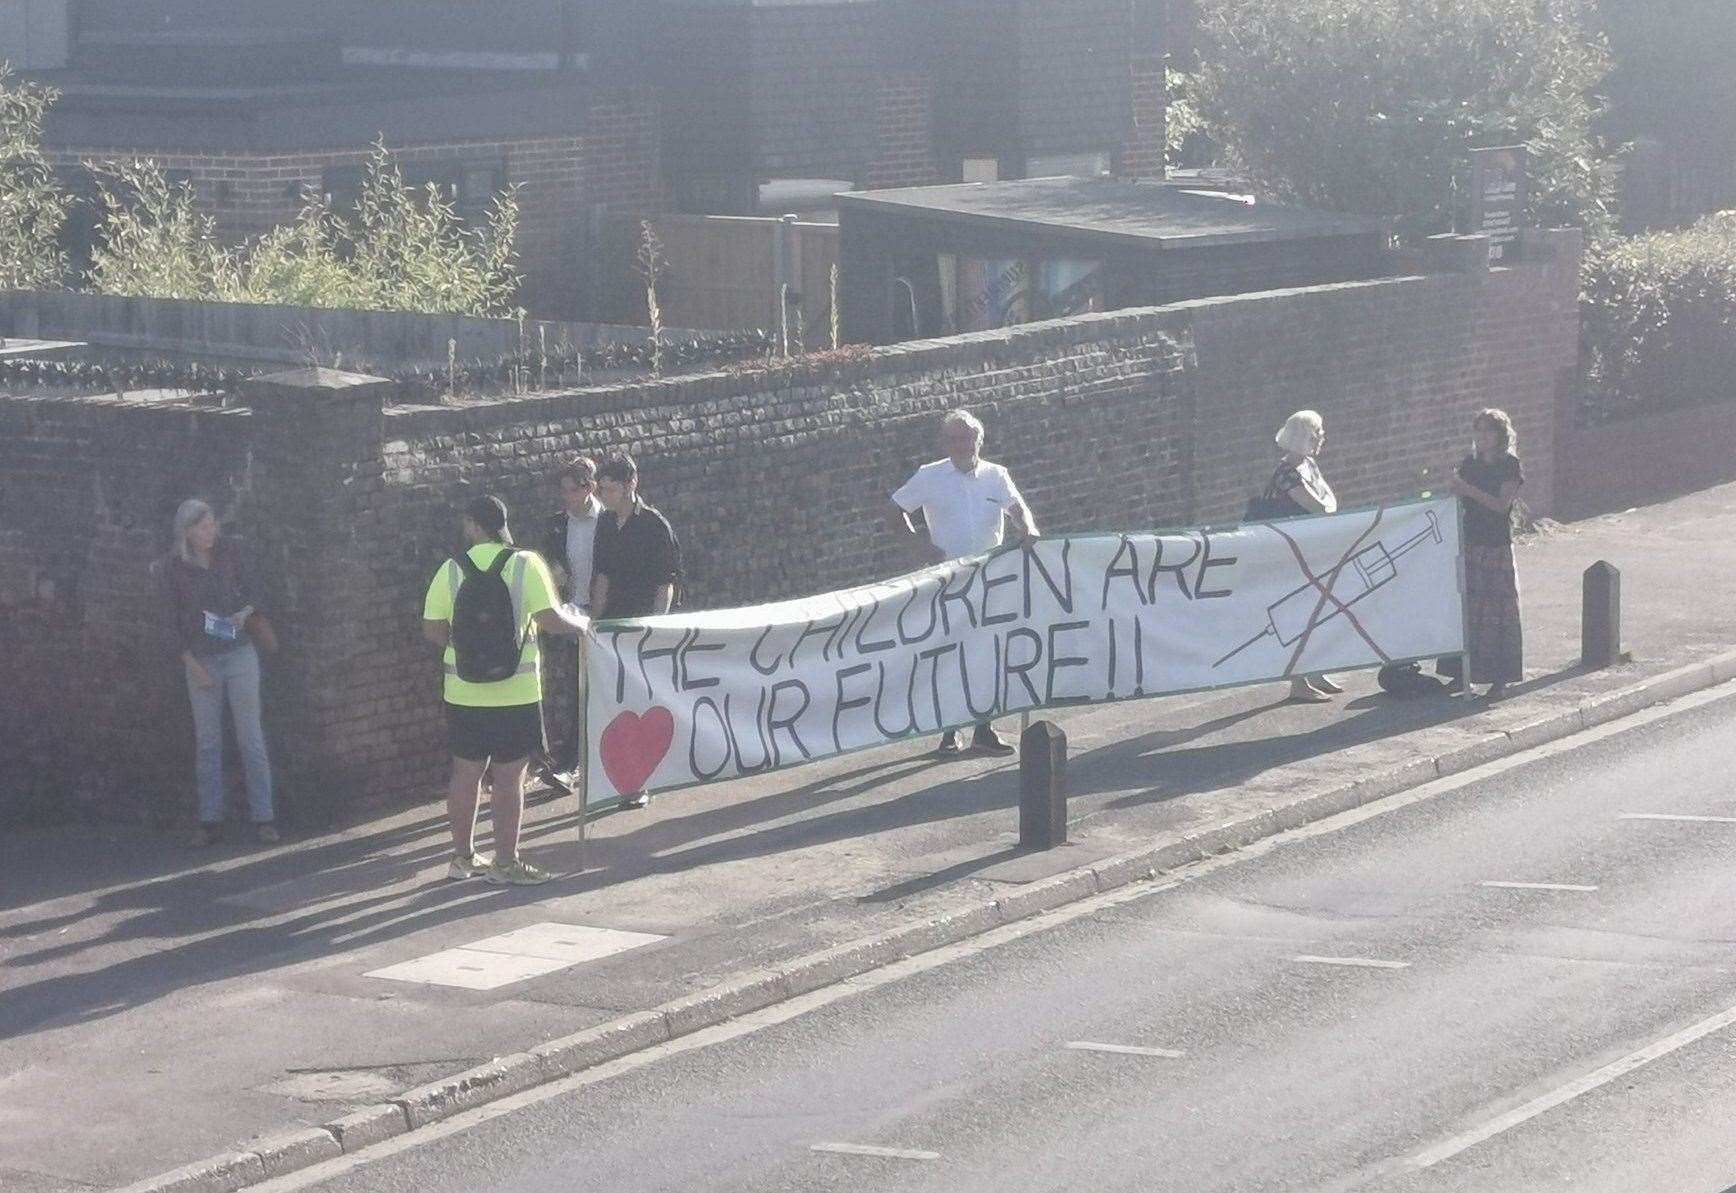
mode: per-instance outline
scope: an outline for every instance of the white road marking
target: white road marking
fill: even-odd
[[[1129,1055],[1168,1058],[1180,1058],[1186,1055],[1184,1051],[1152,1047],[1085,1041],[1070,1041],[1065,1044],[1066,1049]]]
[[[1651,1044],[1528,1102],[1479,1126],[1409,1157],[1405,1164],[1418,1169],[1431,1167],[1536,1116],[1736,1022],[1735,1006]]]
[[[924,1161],[940,1160],[940,1153],[922,1150],[881,1147],[843,1143],[820,1143],[811,1145],[810,1150],[815,1152]]]
[[[539,1104],[686,1053],[746,1036],[800,1017],[845,999],[1122,905],[1167,892],[1286,847],[1326,836],[1520,768],[1731,697],[1736,685],[1726,683],[1545,745],[1409,789],[1254,843],[1242,849],[1176,868],[1154,882],[1138,882],[990,931],[966,942],[931,950],[761,1010],[475,1108],[354,1152],[247,1187],[250,1193],[292,1193]]]
[[[1409,962],[1369,958],[1321,956],[1314,955],[1296,955],[1291,960],[1295,962],[1336,966],[1359,967],[1385,969],[1401,969],[1409,967]]]
[[[1617,818],[1625,820],[1668,821],[1678,822],[1736,824],[1736,817],[1680,814],[1624,813]]]
[[[1482,881],[1478,885],[1487,888],[1536,890],[1574,892],[1596,892],[1599,888],[1595,885],[1537,882],[1503,881]]]

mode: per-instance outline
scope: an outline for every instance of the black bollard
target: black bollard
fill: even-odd
[[[1036,721],[1024,731],[1020,740],[1020,809],[1019,826],[1020,848],[1030,850],[1046,850],[1065,844],[1067,836],[1065,777],[1066,759],[1066,735],[1059,727],[1048,721]]]
[[[1598,561],[1585,570],[1583,581],[1582,638],[1582,665],[1589,669],[1605,668],[1622,660],[1620,607],[1621,601],[1621,579],[1619,569],[1605,561]]]

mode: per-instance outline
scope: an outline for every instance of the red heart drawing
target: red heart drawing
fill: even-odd
[[[662,707],[654,707],[642,715],[629,711],[620,712],[605,729],[598,744],[604,772],[618,794],[626,795],[639,792],[666,755],[673,741],[674,719],[670,711]]]

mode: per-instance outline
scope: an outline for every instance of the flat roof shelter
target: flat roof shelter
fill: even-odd
[[[1061,177],[838,194],[842,331],[846,342],[882,343],[998,327],[1097,310],[1161,304],[1192,298],[1383,276],[1391,272],[1387,225],[1378,219],[1313,211],[1210,190],[1193,183]]]

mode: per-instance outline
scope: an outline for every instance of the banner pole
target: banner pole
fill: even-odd
[[[1465,536],[1465,498],[1455,495],[1455,508],[1458,525],[1458,548],[1456,568],[1461,604],[1461,621],[1462,639],[1465,649],[1460,658],[1461,672],[1458,688],[1461,694],[1468,695],[1471,691],[1471,638],[1468,599],[1467,568]]]
[[[576,734],[578,743],[577,775],[578,819],[578,866],[580,874],[584,872],[587,821],[588,817],[589,767],[588,701],[589,694],[587,634],[581,634],[578,639],[577,659],[578,669],[576,688],[578,698]]]

